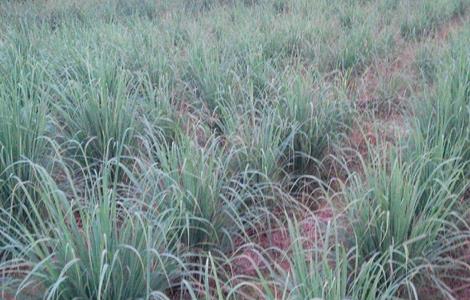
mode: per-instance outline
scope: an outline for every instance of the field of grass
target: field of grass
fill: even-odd
[[[15,0],[0,1],[0,299],[268,299],[277,300],[470,299],[470,0]]]

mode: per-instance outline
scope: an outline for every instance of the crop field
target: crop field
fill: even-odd
[[[0,300],[52,299],[158,299],[279,300],[470,299],[470,0],[1,0],[0,5]]]

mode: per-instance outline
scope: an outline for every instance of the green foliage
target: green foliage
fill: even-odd
[[[422,254],[429,245],[435,242],[442,229],[443,224],[450,215],[453,206],[458,199],[457,195],[452,193],[463,170],[450,168],[452,161],[444,161],[434,166],[432,161],[425,155],[408,164],[402,162],[397,158],[392,158],[390,167],[383,166],[377,161],[378,167],[367,171],[367,185],[359,184],[360,192],[351,197],[353,199],[352,207],[357,218],[358,224],[354,226],[358,236],[361,237],[359,247],[364,256],[373,255],[376,251],[383,252],[388,251],[390,247],[403,247],[407,244],[407,251],[411,259]]]
[[[416,57],[415,67],[417,68],[424,79],[429,82],[433,82],[436,78],[437,71],[438,65],[437,59],[438,53],[438,49],[429,45],[425,45],[427,46],[422,47],[417,50]]]
[[[402,36],[407,39],[416,39],[426,35],[435,31],[437,27],[444,22],[454,17],[457,17],[463,14],[468,4],[461,0],[439,0],[435,1],[422,0],[414,2],[410,2],[410,5],[418,7],[413,14],[407,14],[400,26],[400,31]]]
[[[78,141],[85,151],[85,159],[89,159],[93,163],[108,158],[116,157],[124,153],[125,149],[132,139],[133,132],[135,104],[128,98],[134,98],[131,87],[131,83],[125,70],[118,65],[111,64],[108,57],[93,57],[93,62],[89,61],[89,57],[78,56],[74,67],[69,69],[63,76],[68,79],[62,84],[58,77],[58,84],[55,88],[59,101],[52,104],[57,111],[59,122],[63,124],[64,138]]]
[[[343,132],[346,132],[353,113],[349,103],[340,99],[332,99],[330,98],[341,96],[341,91],[332,95],[326,84],[313,82],[313,80],[298,76],[294,77],[292,81],[285,81],[284,93],[282,98],[276,106],[282,119],[292,126],[293,135],[291,143],[291,159],[289,168],[299,174],[311,172],[312,168],[318,168],[322,161],[330,144],[338,140],[338,135]],[[320,86],[314,90],[313,86]]]
[[[319,245],[315,245],[311,248],[303,244],[309,241],[302,238],[297,221],[289,224],[289,235],[293,238],[291,259],[292,275],[291,299],[311,299],[315,298],[328,299],[345,299],[347,294],[348,272],[348,260],[346,250],[340,245],[338,241],[334,241],[335,237],[332,229],[327,227],[325,236],[316,241]],[[330,244],[330,238],[334,240]]]
[[[445,160],[450,159],[455,159],[454,165],[458,168],[462,168],[466,171],[470,156],[470,132],[469,128],[470,116],[470,91],[469,87],[470,79],[470,59],[468,51],[465,45],[469,40],[468,30],[459,35],[459,40],[454,41],[445,61],[439,67],[436,76],[436,80],[435,84],[436,88],[435,93],[429,96],[428,101],[421,104],[419,108],[422,113],[417,116],[415,124],[416,130],[413,137],[410,140],[409,153],[410,157],[428,151],[432,152],[439,159]]]
[[[311,299],[417,299],[428,285],[450,300],[454,297],[448,278],[469,267],[457,254],[470,235],[463,214],[470,178],[470,82],[469,33],[466,28],[457,34],[446,34],[466,25],[468,2],[460,0],[379,1],[309,0],[129,0],[80,1],[60,0],[1,1],[0,7],[0,297],[63,299]],[[363,140],[355,134],[354,122],[380,125],[378,134],[368,132]],[[358,149],[361,155],[357,163],[346,144]],[[388,117],[373,115],[388,104]],[[413,114],[398,116],[403,110]],[[444,35],[453,39],[445,44]],[[314,223],[303,224],[306,217]]]
[[[429,264],[435,265],[446,264],[445,254],[459,247],[461,240],[456,237],[462,234],[456,226],[448,222],[457,222],[455,213],[459,199],[468,186],[468,98],[468,69],[468,52],[458,45],[450,52],[448,64],[440,68],[436,77],[436,92],[426,103],[420,103],[419,109],[425,114],[416,119],[414,130],[409,136],[403,157],[395,152],[387,155],[377,155],[373,161],[373,166],[365,167],[366,177],[365,182],[360,181],[353,185],[353,193],[349,196],[354,230],[361,259],[365,261],[377,254],[394,262],[388,268],[384,266],[385,280],[397,275],[407,278],[412,282],[416,282],[414,277],[434,277],[435,273],[420,273],[416,275],[414,270]]]
[[[216,138],[210,138],[206,145],[197,145],[185,135],[179,137],[175,143],[168,144],[164,142],[149,149],[150,159],[151,164],[141,166],[145,172],[141,184],[151,192],[147,194],[150,200],[159,196],[159,207],[165,210],[172,210],[177,212],[178,225],[179,231],[174,233],[179,237],[180,243],[192,250],[200,247],[205,248],[217,246],[226,247],[230,244],[232,238],[230,233],[237,230],[237,218],[245,207],[243,195],[233,181],[229,166],[232,154],[224,154],[224,149],[220,147],[220,141]]]
[[[174,243],[168,240],[173,226],[174,217],[171,211],[161,211],[157,214],[134,207],[125,207],[116,191],[116,187],[110,189],[106,184],[109,179],[109,172],[91,182],[92,189],[84,191],[84,198],[78,199],[78,191],[73,182],[68,182],[74,192],[70,198],[61,190],[45,170],[37,166],[33,166],[40,182],[37,191],[39,204],[34,199],[29,199],[30,210],[28,216],[35,225],[31,229],[18,222],[6,222],[15,216],[3,218],[0,234],[3,246],[1,251],[12,258],[1,265],[0,272],[7,275],[3,290],[10,291],[19,298],[27,297],[39,293],[50,299],[92,298],[107,299],[123,299],[155,296],[165,298],[164,292],[174,284],[173,280],[180,275],[182,268],[180,262],[174,255]],[[38,208],[38,204],[44,206],[48,220],[43,220],[43,215]],[[23,276],[19,278],[15,276],[16,271]],[[21,266],[29,267],[21,271]],[[70,170],[64,170],[68,175]]]
[[[44,85],[45,76],[44,70],[29,57],[34,52],[30,49],[23,49],[23,42],[19,39],[3,48],[5,56],[1,57],[0,70],[0,120],[1,124],[0,129],[0,193],[2,199],[0,203],[1,208],[10,210],[16,215],[28,207],[20,193],[14,193],[18,182],[32,182],[32,171],[28,164],[21,161],[29,160],[37,162],[43,160],[47,150],[47,143],[44,137],[48,129],[47,107],[44,100],[47,96],[47,89]]]
[[[278,181],[285,177],[285,167],[288,162],[288,157],[291,147],[291,143],[296,129],[288,126],[287,120],[282,118],[278,111],[271,109],[258,110],[255,106],[259,105],[263,108],[263,101],[258,102],[254,99],[252,103],[249,107],[242,106],[242,112],[232,105],[227,105],[222,109],[221,113],[225,123],[222,127],[223,132],[233,144],[236,150],[234,159],[235,169],[239,172],[248,171],[253,173],[253,179],[255,182],[264,181],[265,176],[273,181]]]

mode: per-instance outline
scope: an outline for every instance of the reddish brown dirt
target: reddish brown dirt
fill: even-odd
[[[183,120],[181,123],[182,124],[182,128],[188,135],[193,137],[197,144],[202,147],[206,145],[208,140],[208,136],[201,124],[205,123],[200,119],[204,117],[195,113],[195,109],[188,103],[184,101],[181,101],[177,108],[179,118]],[[214,122],[212,117],[207,120],[211,123]]]
[[[450,34],[463,27],[470,19],[468,15],[464,17],[458,16],[456,16],[453,18],[448,22],[440,26],[440,27],[434,35],[434,39],[437,41],[443,41],[447,40]]]
[[[291,268],[289,260],[282,254],[289,253],[292,244],[292,240],[286,227],[275,228],[267,232],[255,235],[252,239],[254,243],[240,246],[239,251],[234,254],[234,258],[232,262],[232,267],[236,275],[257,276],[257,270],[266,271],[270,266],[264,264],[270,260],[266,260],[266,256],[274,260],[279,267],[288,272]],[[299,222],[300,232],[300,238],[305,249],[322,246],[322,238],[319,230],[319,223],[326,223],[333,218],[333,210],[329,207],[325,205],[319,209],[312,215],[304,216]]]
[[[348,139],[345,144],[364,158],[367,158],[370,146],[375,146],[379,141],[394,144],[399,137],[406,135],[408,130],[407,125],[404,121],[404,113],[409,106],[407,102],[411,94],[419,94],[423,86],[419,84],[419,73],[415,65],[417,49],[426,43],[441,44],[447,40],[451,34],[462,28],[469,19],[468,15],[465,19],[459,16],[454,18],[437,29],[435,33],[420,41],[406,41],[397,33],[395,37],[395,53],[391,56],[377,59],[372,63],[360,74],[352,78],[348,85],[350,95],[356,98],[356,103],[360,112],[373,112],[375,116],[371,119],[367,117],[362,119],[362,123],[353,127]],[[349,169],[362,174],[360,162],[356,154],[352,154],[347,160]],[[394,88],[385,96],[383,90],[388,88]],[[390,87],[384,86],[393,81],[397,84]],[[383,99],[390,96],[392,99]]]
[[[415,50],[413,46],[406,46],[403,50],[398,53],[395,58],[379,60],[371,65],[359,76],[353,79],[354,81],[352,85],[353,89],[353,94],[356,94],[358,108],[364,111],[373,107],[378,111],[378,115],[384,117],[389,117],[395,113],[395,114],[404,100],[410,93],[409,87],[404,84],[394,91],[393,99],[381,99],[381,90],[388,88],[381,86],[384,82],[389,82],[393,80],[398,80],[395,78],[401,77],[402,81],[413,82],[414,75],[411,69],[415,56]],[[388,102],[398,107],[394,109],[392,108],[384,109],[382,106],[386,104],[379,101]]]
[[[375,145],[378,139],[383,138],[393,143],[393,137],[397,134],[390,131],[390,124],[400,127],[399,133],[406,133],[407,128],[404,128],[402,109],[407,106],[406,102],[411,94],[419,93],[419,74],[414,66],[416,59],[416,51],[423,43],[428,42],[439,45],[445,43],[452,34],[463,27],[469,20],[468,16],[464,18],[456,17],[444,24],[426,40],[415,42],[407,42],[397,35],[396,40],[397,49],[401,49],[393,57],[377,60],[372,64],[361,74],[350,82],[351,94],[356,96],[359,111],[366,111],[371,108],[380,110],[375,115],[384,130],[380,130],[379,137],[371,129],[371,122],[367,121],[353,129],[349,139],[348,144],[363,157],[367,157],[368,145]],[[393,102],[399,110],[380,111],[381,84],[399,77],[408,84],[400,85],[394,92]],[[470,300],[470,285],[468,280],[443,280],[453,291],[455,297],[459,300]],[[422,286],[420,290],[421,295],[428,299],[435,299],[437,294],[432,286]],[[470,264],[470,246],[464,246],[460,255]],[[457,278],[470,278],[470,270],[465,272],[461,271],[453,275]],[[360,169],[353,159],[349,167],[356,171]]]
[[[356,96],[358,106],[360,110],[365,110],[371,107],[379,108],[378,115],[382,119],[395,118],[400,115],[400,110],[406,105],[406,101],[410,94],[417,91],[419,87],[418,73],[414,65],[416,58],[416,52],[419,47],[427,42],[438,44],[444,43],[452,33],[462,28],[470,17],[463,18],[459,16],[440,26],[437,31],[426,39],[419,41],[411,42],[404,40],[398,33],[395,37],[395,48],[399,50],[390,57],[378,59],[367,67],[363,73],[352,79],[350,85],[352,95]],[[379,102],[385,100],[381,98],[381,84],[395,80],[401,83],[394,92],[392,101],[396,106],[397,111],[393,110],[387,111],[380,109],[381,103]]]
[[[0,299],[9,300],[16,300],[16,298],[14,296],[6,294],[2,295],[1,295]]]
[[[408,85],[399,86],[395,93],[396,101],[399,106],[406,103],[411,93],[416,93],[419,86],[412,82],[417,82],[418,75],[414,67],[416,52],[422,42],[407,42],[397,36],[397,47],[398,51],[393,57],[379,60],[368,67],[365,71],[350,82],[351,93],[356,95],[359,108],[365,110],[369,108],[372,102],[378,102],[380,95],[381,82],[393,79],[395,77],[401,76]],[[275,261],[278,266],[288,272],[291,268],[289,260],[278,253],[289,253],[292,241],[286,228],[277,228],[264,233],[256,235],[252,240],[252,244],[239,245],[239,252],[235,253],[232,262],[234,275],[258,276],[257,270],[264,272],[271,267],[266,265],[270,260],[266,256]],[[369,147],[384,142],[393,144],[398,134],[406,134],[406,125],[403,121],[403,115],[401,109],[384,114],[377,114],[378,119],[365,121],[354,128],[350,135],[348,145],[362,156],[367,157]],[[299,222],[303,246],[307,248],[321,246],[322,241],[317,222],[327,222],[333,218],[333,210],[326,206],[315,212],[314,216],[305,217]],[[434,43],[441,43],[447,39],[451,33],[462,27],[463,21],[458,17],[443,25],[434,35],[428,38]],[[458,299],[470,299],[470,286],[455,282],[448,283],[455,289],[455,294]],[[352,158],[352,168],[360,168],[357,162]],[[376,121],[382,124],[379,130],[373,126]],[[423,291],[427,289],[423,286]]]

